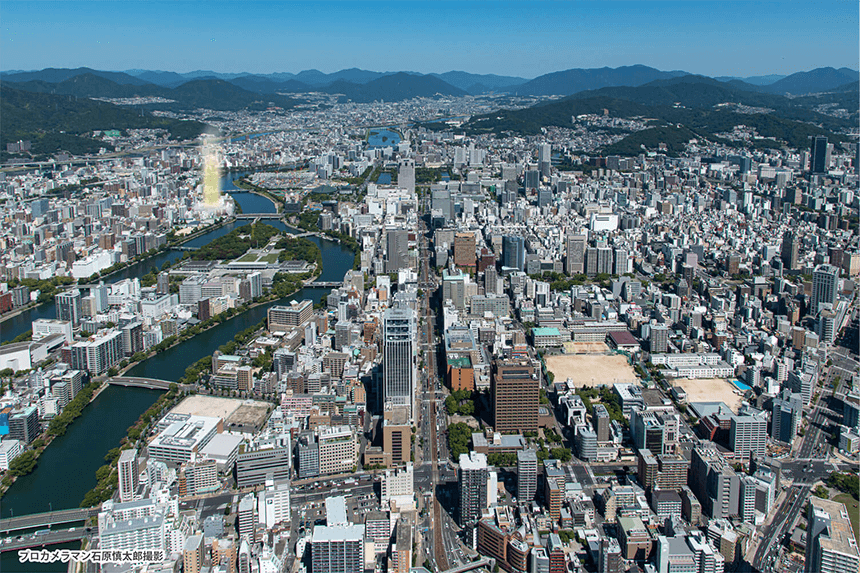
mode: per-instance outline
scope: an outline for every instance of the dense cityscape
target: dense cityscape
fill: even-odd
[[[45,139],[7,141],[0,176],[0,544],[3,571],[198,573],[407,573],[484,571],[518,573],[710,573],[763,571],[858,573],[860,426],[857,281],[860,274],[860,129],[827,124],[784,119],[781,138],[753,119],[777,111],[728,101],[732,118],[751,117],[724,130],[656,125],[651,113],[620,111],[617,99],[530,131],[503,127],[524,114],[568,104],[558,97],[524,94],[444,94],[364,101],[316,88],[294,97],[294,107],[173,109],[152,114],[152,125],[89,130],[87,151],[34,151]],[[90,98],[100,105],[134,109],[177,102],[153,89],[148,96]],[[816,117],[856,120],[855,108],[819,107]],[[177,127],[200,124],[203,132],[176,138]],[[4,80],[4,99],[28,92]]]

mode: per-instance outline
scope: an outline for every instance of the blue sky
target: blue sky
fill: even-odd
[[[313,68],[328,72],[354,67],[379,71],[408,70],[426,73],[454,70],[530,77],[571,68],[643,64],[666,70],[679,69],[694,73],[742,76],[791,73],[825,66],[858,68],[858,0],[815,2],[672,1],[530,2],[423,2],[404,0],[396,2],[142,2],[138,1],[62,2],[30,2],[3,0],[0,10],[0,66],[1,70],[84,66],[102,70],[155,69],[183,72],[200,69],[222,72],[295,72]]]

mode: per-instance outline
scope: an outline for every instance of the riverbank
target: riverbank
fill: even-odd
[[[188,235],[170,242],[162,248],[147,251],[142,258],[134,258],[116,267],[104,274],[99,273],[98,280],[105,280],[135,264],[139,264],[177,247],[180,247],[190,241],[194,240],[207,233],[215,231],[220,228],[235,221],[235,217],[229,217],[196,230]],[[0,324],[1,324],[22,314],[36,309],[52,302],[51,298],[40,302],[32,302],[18,308],[8,313],[4,313],[0,318]],[[88,283],[93,277],[85,278],[69,284],[73,285],[81,282]]]
[[[277,213],[282,213],[283,202],[283,198],[279,198],[275,196],[267,189],[253,184],[243,177],[243,178],[232,180],[233,185],[247,192],[264,197],[270,200],[274,205]]]

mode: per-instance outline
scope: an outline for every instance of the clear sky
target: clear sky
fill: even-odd
[[[714,2],[701,1],[499,2],[424,2],[405,0],[394,2],[185,2],[102,1],[94,2],[48,2],[3,0],[0,6],[0,70],[30,70],[48,67],[88,67],[105,70],[149,69],[183,72],[201,69],[223,72],[296,72],[313,68],[328,72],[354,67],[378,71],[406,70],[427,73],[453,70],[530,77],[564,69],[643,64],[665,70],[682,70],[699,74],[743,76],[792,73],[825,66],[858,68],[858,0],[753,2],[725,0]]]

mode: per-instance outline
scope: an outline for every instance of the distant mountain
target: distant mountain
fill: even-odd
[[[262,109],[273,106],[288,108],[294,106],[294,100],[275,94],[266,94],[262,96],[241,88],[224,80],[199,79],[187,82],[170,91],[172,97],[186,107],[203,108],[226,111],[235,111],[248,108],[255,109]]]
[[[5,81],[17,82],[38,81],[42,81],[50,83],[58,83],[83,74],[90,74],[108,79],[120,85],[144,85],[150,82],[122,72],[99,71],[83,67],[78,69],[55,68],[47,68],[39,71],[10,73],[3,73],[1,78]]]
[[[166,87],[174,87],[189,80],[182,75],[175,72],[163,71],[130,70],[126,72],[142,80],[158,85]]]
[[[770,93],[781,94],[787,93],[797,95],[822,92],[860,80],[860,72],[847,68],[834,69],[830,67],[816,69],[806,72],[799,72],[786,77],[766,87]]]
[[[434,76],[421,76],[400,72],[395,74],[383,76],[365,84],[359,84],[343,81],[337,81],[319,89],[329,94],[341,94],[347,99],[359,103],[366,103],[379,100],[391,102],[401,101],[417,97],[432,97],[438,95],[448,95],[457,96],[466,95],[465,91],[453,86]]]
[[[503,88],[522,84],[528,81],[524,78],[508,76],[502,76],[491,74],[475,74],[459,71],[451,71],[449,72],[428,74],[439,78],[449,84],[472,94],[476,94],[483,93],[487,91],[504,91]]]
[[[0,134],[0,146],[4,149],[7,142],[25,139],[32,141],[32,152],[36,155],[50,154],[62,150],[77,154],[97,152],[100,147],[111,147],[106,143],[90,138],[91,132],[98,130],[140,128],[163,128],[168,130],[173,138],[190,139],[196,137],[208,127],[204,123],[193,121],[183,121],[157,117],[119,106],[71,96],[29,92],[11,88],[6,81],[0,85],[0,115],[3,119],[3,128]]]
[[[509,90],[521,95],[569,95],[586,90],[592,90],[610,86],[639,86],[657,80],[683,76],[689,73],[681,71],[673,71],[665,72],[642,65],[635,65],[616,68],[572,69],[543,75],[517,86],[509,86]]]
[[[289,108],[294,105],[294,101],[290,98],[274,94],[261,95],[219,79],[200,79],[188,81],[173,89],[153,84],[135,85],[120,85],[108,79],[90,73],[86,73],[55,83],[33,80],[17,83],[6,80],[2,83],[13,88],[31,92],[60,94],[86,98],[97,98],[161,97],[175,101],[175,103],[155,104],[146,104],[152,109],[185,109],[204,108],[223,111],[236,111],[242,109],[264,109],[270,106]]]
[[[729,82],[733,80],[739,80],[747,84],[759,86],[765,86],[773,83],[786,77],[785,75],[775,74],[756,76],[745,77],[723,76],[714,77],[714,79],[723,82]]]
[[[512,132],[524,134],[538,134],[542,127],[551,126],[572,127],[571,118],[584,114],[602,114],[607,112],[614,117],[638,117],[651,119],[655,126],[665,125],[686,128],[701,137],[716,138],[716,134],[732,130],[734,126],[743,124],[754,128],[767,140],[754,141],[753,145],[778,147],[783,141],[796,148],[806,147],[810,136],[824,134],[836,141],[844,141],[844,137],[834,134],[829,130],[842,129],[851,125],[849,120],[822,115],[810,109],[811,103],[802,103],[780,96],[739,90],[715,80],[698,76],[687,76],[657,81],[639,87],[609,87],[579,93],[567,98],[519,110],[504,110],[473,117],[463,126],[467,132],[474,134]],[[664,132],[655,132],[632,139],[635,147],[661,134],[673,138],[673,145],[677,146],[679,137],[685,137],[686,131],[671,130]],[[733,104],[773,109],[771,113],[741,113]]]

